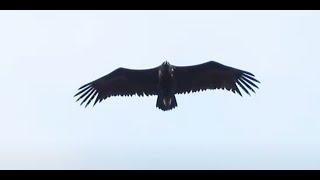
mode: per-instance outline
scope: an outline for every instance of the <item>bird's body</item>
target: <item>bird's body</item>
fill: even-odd
[[[94,105],[111,96],[136,95],[140,96],[147,95],[158,95],[156,106],[157,107],[164,111],[177,107],[177,104],[175,94],[181,94],[210,89],[225,89],[237,93],[242,96],[242,95],[238,87],[239,86],[248,94],[250,94],[247,88],[254,92],[255,92],[251,86],[258,88],[253,82],[260,82],[254,78],[254,75],[248,72],[223,65],[214,61],[192,66],[173,66],[166,61],[156,68],[141,70],[135,70],[123,68],[119,68],[107,75],[102,77],[79,88],[79,92],[75,96],[81,95],[78,100],[84,98],[81,104],[87,101],[86,107],[95,97]]]
[[[157,107],[163,110],[168,110],[173,108],[177,106],[176,100],[174,95],[176,92],[176,83],[174,77],[174,67],[169,64],[168,62],[164,62],[161,66],[158,71],[158,77],[159,81],[158,88],[158,95],[156,107]]]

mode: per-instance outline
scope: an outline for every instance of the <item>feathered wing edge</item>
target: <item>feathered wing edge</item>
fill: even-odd
[[[79,104],[81,105],[87,101],[86,105],[85,103],[85,107],[86,107],[90,104],[93,99],[94,101],[93,106],[95,106],[99,101],[99,103],[103,100],[109,97],[114,96],[131,96],[135,95],[142,96],[148,96],[153,94],[144,93],[140,92],[134,92],[130,94],[122,94],[112,95],[108,95],[102,92],[100,92],[96,89],[93,87],[93,83],[89,83],[85,85],[84,85],[78,89],[79,91],[78,93],[74,95],[74,97],[79,96],[76,102],[83,98],[82,102]],[[95,97],[95,101],[94,99]]]
[[[235,80],[235,84],[233,88],[230,90],[234,93],[236,93],[237,92],[241,97],[242,95],[238,87],[239,85],[243,91],[249,95],[251,95],[248,89],[255,93],[256,93],[254,89],[250,86],[256,87],[255,88],[259,89],[259,87],[254,83],[260,83],[260,81],[258,81],[252,73],[245,71],[239,70],[241,71],[241,75],[237,78]]]
[[[76,102],[83,98],[81,105],[87,101],[85,108],[90,104],[93,99],[94,101],[93,106],[95,106],[97,102],[101,103],[100,102],[105,99],[111,96],[134,96],[132,95],[144,96],[155,95],[156,88],[155,81],[155,75],[157,75],[157,68],[148,69],[140,70],[136,70],[124,68],[119,68],[109,74],[89,83],[82,86],[78,89],[79,92],[74,95],[74,97],[79,96]],[[121,89],[113,89],[121,83]],[[131,86],[133,82],[134,86]],[[139,87],[138,89],[135,87]]]
[[[75,97],[81,94],[76,101],[76,102],[83,98],[84,98],[81,103],[80,105],[81,105],[87,100],[88,100],[85,106],[86,108],[89,105],[92,100],[96,97],[95,101],[93,105],[94,106],[98,101],[100,102],[104,99],[100,98],[99,97],[98,90],[94,89],[94,87],[92,87],[92,84],[94,82],[88,83],[82,86],[78,89],[79,91],[78,93],[73,96]]]
[[[185,88],[184,86],[184,90],[179,90],[178,94],[185,94],[187,93],[201,91],[219,89],[225,89],[234,93],[238,93],[241,97],[243,95],[242,94],[240,90],[241,89],[246,93],[251,96],[250,91],[255,92],[254,88],[260,89],[259,88],[256,84],[257,83],[261,83],[255,77],[252,73],[221,64],[213,61],[210,61],[205,63],[197,65],[189,66],[176,66],[176,68],[182,69],[188,69],[192,71],[192,73],[199,73],[201,74],[207,68],[216,68],[217,72],[222,73],[220,74],[216,74],[219,75],[216,77],[223,78],[219,76],[224,76],[228,77],[229,75],[228,81],[222,82],[224,81],[218,82],[215,81],[211,83],[206,86],[200,87],[195,87]],[[231,73],[230,74],[226,76],[227,73]],[[181,71],[184,72],[186,71]]]

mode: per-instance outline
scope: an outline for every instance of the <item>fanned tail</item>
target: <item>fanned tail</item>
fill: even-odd
[[[162,110],[165,111],[170,110],[178,106],[177,105],[176,99],[174,95],[170,96],[168,96],[158,95],[156,106],[157,107]]]

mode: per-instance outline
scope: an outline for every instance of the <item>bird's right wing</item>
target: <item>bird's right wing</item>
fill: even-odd
[[[111,96],[131,96],[136,94],[140,96],[147,95],[157,95],[158,75],[158,68],[147,69],[143,70],[136,70],[123,68],[119,68],[114,71],[96,80],[84,85],[78,89],[79,91],[75,96],[81,95],[77,100],[84,98],[81,104],[87,101],[86,106],[96,97],[95,101],[93,105],[95,105],[98,101],[100,102],[105,99]]]
[[[210,61],[205,63],[197,65],[189,66],[174,66],[174,73],[176,78],[177,88],[176,92],[180,94],[182,93],[186,93],[209,89],[225,89],[234,93],[236,92],[242,96],[241,92],[237,86],[238,84],[247,94],[251,95],[247,89],[249,89],[254,92],[256,91],[251,87],[259,88],[255,83],[259,83],[259,81],[255,79],[252,73],[224,65],[213,61]]]

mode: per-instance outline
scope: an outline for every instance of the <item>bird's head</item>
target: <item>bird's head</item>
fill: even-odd
[[[164,67],[170,66],[170,63],[168,61],[164,61],[162,64],[163,68]]]
[[[163,62],[160,68],[159,75],[166,74],[171,74],[169,75],[173,76],[174,68],[168,61],[164,61],[166,62]]]

